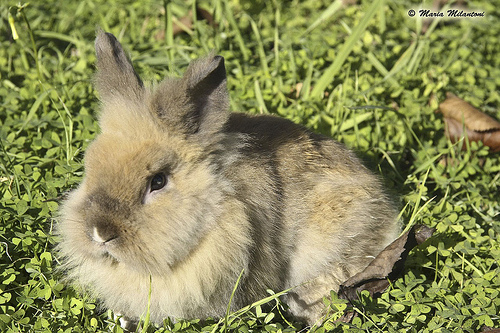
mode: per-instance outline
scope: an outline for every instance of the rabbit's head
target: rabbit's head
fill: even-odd
[[[85,176],[80,186],[69,195],[62,209],[59,230],[61,237],[60,252],[64,258],[69,274],[84,284],[94,284],[94,280],[111,276],[115,270],[136,271],[151,274],[166,274],[189,256],[218,218],[221,201],[231,188],[217,173],[217,165],[212,160],[223,135],[221,130],[228,118],[228,94],[226,90],[226,78],[223,57],[213,56],[191,63],[183,77],[179,79],[166,79],[154,89],[148,89],[143,84],[121,46],[113,35],[101,32],[96,39],[97,67],[96,85],[103,106],[99,120],[101,132],[87,150],[85,157]]]

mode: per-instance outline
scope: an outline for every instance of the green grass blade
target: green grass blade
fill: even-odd
[[[225,17],[228,21],[235,35],[236,40],[242,53],[243,58],[246,62],[247,61],[249,60],[249,56],[250,50],[246,47],[246,43],[243,39],[241,32],[236,21],[227,0],[224,1],[225,13]]]
[[[264,49],[264,47],[261,36],[260,35],[259,29],[257,25],[253,19],[249,16],[247,16],[247,18],[251,24],[252,30],[257,41],[258,48],[258,52],[260,59],[262,68],[267,77],[271,77],[270,76],[269,70],[267,62],[266,53]]]
[[[415,49],[418,43],[414,42],[410,44],[410,45],[400,58],[396,61],[394,65],[387,75],[383,79],[388,79],[404,69],[410,60]]]
[[[168,55],[170,59],[168,63],[170,71],[173,72],[174,47],[173,24],[173,16],[171,7],[172,5],[169,0],[164,0],[165,18],[165,41],[168,48],[169,46]]]
[[[389,76],[389,72],[385,67],[375,56],[372,52],[368,52],[366,56],[367,56],[367,58],[370,62],[377,70],[380,74],[384,76],[384,80],[388,80],[391,85],[398,87],[400,86],[398,82],[393,77]]]
[[[45,90],[47,91],[42,92],[35,101],[32,105],[28,114],[26,118],[21,127],[16,133],[18,135],[32,119],[39,108],[41,104],[49,94],[50,90]]]
[[[310,61],[306,76],[304,80],[303,85],[300,91],[300,95],[302,96],[302,100],[308,100],[310,96],[313,71],[314,67],[314,62]]]
[[[335,1],[331,3],[313,23],[301,34],[301,37],[308,34],[312,31],[318,26],[329,19],[342,8],[343,4],[343,0],[335,0]]]
[[[230,299],[228,303],[224,320],[224,332],[227,332],[229,316],[232,302],[233,299],[240,282],[242,277],[244,273],[244,269],[242,269],[234,286],[231,294]]]
[[[428,199],[422,207],[420,207],[421,198],[423,197],[426,182],[431,169],[429,166],[420,186],[418,196],[413,210],[410,219],[405,228],[402,232],[401,234],[403,234],[411,229],[415,223],[416,218],[421,212],[434,198]]]
[[[150,324],[150,307],[151,303],[152,285],[152,278],[150,274],[149,279],[149,286],[148,299],[147,310],[143,325],[143,327],[141,331],[142,333],[146,333]]]
[[[279,29],[280,21],[281,17],[279,8],[277,8],[275,12],[275,18],[274,39],[274,47],[275,65],[274,63],[275,69],[273,75],[274,77],[274,73],[279,73],[280,67],[280,48]]]
[[[339,131],[341,133],[351,129],[365,121],[373,117],[373,114],[370,112],[364,112],[366,113],[361,113],[351,118],[345,120],[341,125]]]
[[[384,2],[381,0],[377,0],[372,3],[359,23],[352,31],[352,33],[345,42],[334,61],[326,70],[315,85],[311,94],[314,97],[321,97],[321,96],[327,87],[333,80],[335,76],[340,70],[345,61],[355,45],[360,39],[374,15],[377,13],[379,7]]]
[[[83,48],[88,47],[89,49],[93,47],[93,45],[89,43],[85,43],[84,41],[80,40],[76,37],[65,34],[52,31],[45,31],[37,30],[36,33],[39,37],[43,37],[43,38],[59,40],[67,42],[73,44],[79,48]]]
[[[260,88],[260,84],[258,80],[257,79],[254,83],[255,94],[260,111],[261,115],[263,113],[269,113],[269,112],[264,101],[264,99]]]

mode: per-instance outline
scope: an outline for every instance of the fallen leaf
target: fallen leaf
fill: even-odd
[[[178,19],[174,17],[172,24],[172,29],[174,37],[175,36],[181,33],[186,32],[192,35],[193,21],[193,14],[192,10],[189,10],[188,14],[182,18]],[[199,7],[196,7],[196,20],[206,20],[208,24],[215,27],[217,26],[211,13],[208,11]],[[155,36],[157,40],[163,40],[165,37],[165,32],[166,31],[162,30]]]
[[[179,19],[174,18],[172,26],[173,34],[175,36],[183,32],[187,32],[191,34],[193,34],[191,30],[193,26],[192,17],[192,13],[190,10],[187,15]]]
[[[420,244],[432,236],[434,229],[423,225],[415,225],[407,232],[402,235],[390,244],[361,272],[350,278],[341,285],[338,293],[339,297],[347,300],[351,302],[358,299],[359,292],[367,289],[372,297],[382,293],[386,290],[392,280],[394,281],[401,276],[404,269],[404,264],[411,249]],[[341,320],[347,322],[353,318],[353,313],[346,313]]]
[[[490,151],[495,152],[500,151],[500,122],[482,112],[463,100],[451,93],[447,93],[447,98],[439,106],[439,111],[444,115],[446,136],[454,143],[460,140],[465,136],[470,141],[481,141],[485,145],[490,147]],[[466,149],[465,142],[461,149]]]
[[[301,89],[302,91],[303,84],[302,82],[298,82],[295,87],[295,93],[296,91],[295,97],[298,99],[300,95]]]
[[[215,22],[213,17],[211,13],[208,11],[202,8],[198,7],[196,7],[196,12],[198,20],[202,19],[206,20],[208,24],[214,27],[217,27],[217,23]]]
[[[488,327],[484,325],[482,333],[500,333],[500,329]]]

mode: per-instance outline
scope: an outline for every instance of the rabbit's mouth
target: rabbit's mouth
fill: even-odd
[[[119,256],[117,255],[116,251],[113,251],[113,247],[109,246],[105,244],[97,244],[97,256],[99,260],[103,265],[108,266],[115,266],[121,263],[123,263]]]
[[[92,231],[89,235],[92,242],[97,248],[99,255],[106,259],[110,259],[116,263],[121,262],[116,255],[114,250],[116,247],[119,237],[116,235],[103,235],[102,232],[100,233],[98,227],[92,227]]]
[[[104,260],[111,262],[112,265],[117,265],[120,261],[109,252],[108,251],[104,251],[101,255]]]

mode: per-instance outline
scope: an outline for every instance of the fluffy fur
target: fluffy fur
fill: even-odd
[[[235,309],[266,296],[265,289],[281,290],[296,286],[286,297],[292,313],[312,324],[323,316],[322,297],[337,289],[340,283],[364,268],[399,232],[395,212],[376,177],[365,168],[354,154],[335,141],[312,133],[284,119],[267,116],[252,116],[228,112],[225,70],[222,57],[210,56],[192,63],[181,79],[165,79],[155,90],[145,88],[118,41],[110,34],[100,32],[96,41],[98,69],[96,83],[102,102],[100,124],[102,131],[88,149],[85,158],[86,175],[80,186],[70,194],[62,207],[58,232],[61,237],[58,251],[68,278],[96,295],[105,306],[132,318],[138,318],[146,311],[151,280],[151,319],[159,323],[167,316],[178,318],[201,318],[223,315],[239,273],[245,271],[232,304]],[[154,192],[149,185],[157,173],[168,175],[166,186]]]

